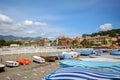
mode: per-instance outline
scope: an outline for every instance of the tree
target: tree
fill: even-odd
[[[94,44],[93,43],[92,41],[87,41],[89,40],[84,39],[81,43],[83,47],[89,48],[90,47]]]
[[[73,48],[77,47],[78,40],[77,42],[77,40],[73,40],[72,42],[72,46]]]
[[[5,46],[6,41],[4,40],[0,40],[0,47],[3,46]]]

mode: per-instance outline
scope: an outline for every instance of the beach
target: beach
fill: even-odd
[[[44,77],[46,76],[51,72],[55,70],[59,69],[59,62],[57,59],[55,62],[51,62],[39,63],[32,62],[32,63],[28,65],[20,65],[19,67],[15,67],[11,68],[12,67],[5,67],[5,71],[0,73],[0,80],[40,80]],[[32,61],[32,57],[35,56],[46,56],[52,53],[52,54],[56,53],[55,54],[57,53],[58,54],[64,51],[66,51],[69,49],[57,49],[53,48],[55,49],[51,48],[53,49],[48,48],[44,48],[36,47],[38,48],[30,47],[20,47],[16,48],[0,48],[0,53],[1,63],[5,65],[5,61],[17,61],[15,60],[19,58],[23,58],[30,59]]]
[[[12,67],[14,68],[9,67],[5,67],[5,72],[1,72],[0,75],[0,80],[40,80],[44,77],[46,76],[51,72],[55,70],[59,69],[59,61],[57,60],[54,62],[47,62],[40,64],[42,63],[37,63],[33,62],[29,65],[21,65],[18,67]],[[20,55],[16,54],[8,55],[3,55],[2,58],[2,63],[5,64],[5,61],[9,60],[13,60],[14,61],[18,58],[26,58],[32,60],[32,56],[40,56],[47,55],[50,53],[28,53],[24,54],[18,54]]]
[[[5,71],[0,73],[0,80],[40,80],[45,77],[50,73],[53,71],[60,69],[59,66],[59,60],[54,61],[56,62],[52,62],[38,63],[32,62],[32,63],[28,65],[21,65],[18,67],[12,67],[14,68],[9,67],[5,67]],[[71,49],[57,49],[41,48],[26,47],[22,47],[20,48],[14,48],[0,49],[0,53],[1,61],[2,64],[5,64],[5,61],[16,61],[16,59],[21,58],[26,58],[31,60],[32,61],[32,57],[35,56],[46,56],[52,53],[53,54],[57,54],[55,53],[59,54],[63,52],[63,51],[67,51]]]
[[[59,60],[54,61],[56,62],[52,62],[38,63],[32,62],[31,64],[27,65],[21,65],[17,67],[5,67],[5,71],[4,72],[0,72],[0,80],[42,80],[42,78],[46,77],[50,73],[56,70],[60,69],[59,62]],[[46,56],[50,54],[59,54],[63,52],[64,51],[68,51],[71,49],[53,49],[41,48],[43,49],[39,48],[30,48],[26,47],[28,48],[9,48],[5,50],[2,50],[1,48],[0,53],[1,63],[5,65],[5,61],[17,61],[15,60],[19,58],[23,58],[30,59],[31,61],[33,60],[33,56]],[[111,60],[114,62],[119,61],[119,58],[118,60],[116,59],[113,60],[114,59],[105,58],[104,57],[109,56],[107,57],[111,56],[107,53],[103,53],[107,55],[103,57],[103,58],[99,58],[99,56],[95,58],[90,58],[90,56],[80,56],[76,58],[74,58],[72,59],[86,60],[102,61],[102,60],[105,61],[111,61]]]

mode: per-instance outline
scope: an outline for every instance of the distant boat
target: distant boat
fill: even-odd
[[[120,51],[112,51],[111,50],[110,55],[113,55],[120,56]]]
[[[116,49],[112,49],[110,52],[110,55],[115,55],[120,56],[120,49],[118,48],[114,48]]]
[[[93,54],[93,50],[77,50],[75,51],[81,53],[79,54],[84,56],[88,56],[92,54]]]

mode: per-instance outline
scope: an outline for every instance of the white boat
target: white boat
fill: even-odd
[[[38,56],[33,56],[33,60],[34,62],[43,63],[45,62],[45,59]]]
[[[13,61],[7,61],[5,62],[6,66],[13,67],[15,67],[19,66],[19,62]]]
[[[66,52],[62,52],[62,54],[71,54],[73,58],[75,58],[79,56],[79,53],[77,52],[72,51],[68,51]]]
[[[5,65],[1,64],[0,65],[0,72],[3,71],[4,71]]]

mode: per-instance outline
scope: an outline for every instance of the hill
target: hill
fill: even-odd
[[[85,34],[81,35],[84,36],[82,37],[89,36],[93,37],[98,35],[102,36],[106,36],[107,35],[111,37],[117,37],[115,36],[120,35],[120,29],[111,29],[113,30],[104,31],[100,31],[95,33],[89,34]]]
[[[42,38],[40,37],[17,37],[12,35],[8,35],[6,36],[0,35],[0,40],[15,40],[19,39],[26,40],[38,40]]]

